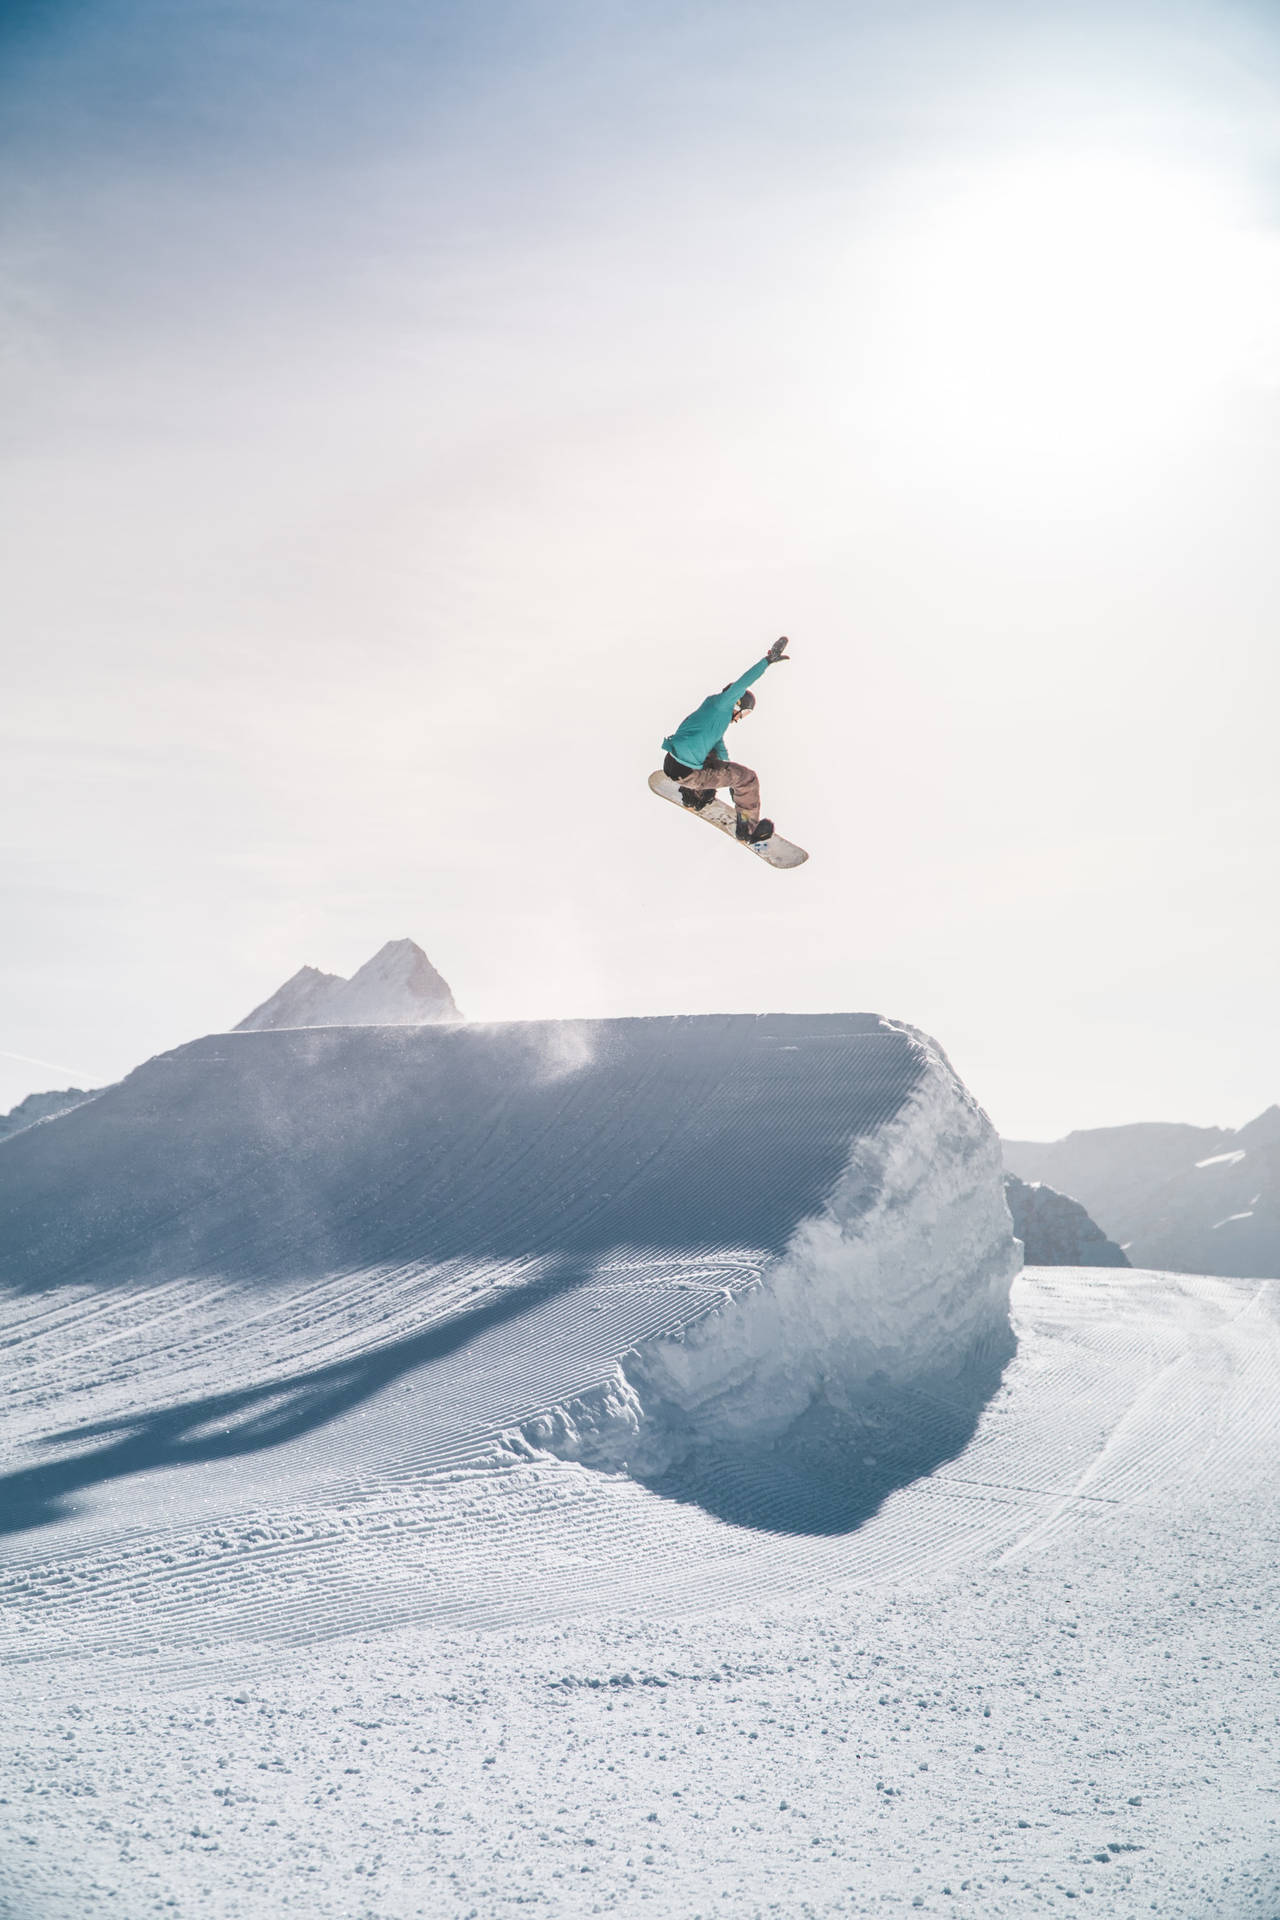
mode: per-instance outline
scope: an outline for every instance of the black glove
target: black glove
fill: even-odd
[[[786,649],[789,643],[786,636],[782,636],[769,648],[766,657],[770,665],[779,663],[789,659]]]

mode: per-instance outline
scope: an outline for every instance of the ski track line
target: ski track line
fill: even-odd
[[[265,1384],[272,1374],[365,1354],[391,1339],[426,1330],[491,1291],[531,1281],[534,1271],[523,1261],[494,1270],[468,1269],[444,1277],[425,1299],[405,1298],[394,1313],[387,1312],[377,1270],[335,1276],[241,1315],[229,1313],[200,1329],[188,1328],[188,1345],[175,1354],[171,1340],[120,1358],[117,1375],[135,1392],[145,1377],[150,1392],[178,1398],[185,1375],[196,1374],[207,1388],[209,1360],[216,1357],[223,1391]],[[66,1373],[88,1349],[73,1347],[66,1351],[24,1354],[26,1393],[16,1394],[10,1408],[14,1412],[54,1394],[85,1396],[116,1384],[110,1375],[96,1381],[66,1381]],[[189,1317],[230,1295],[250,1305],[242,1290],[199,1288],[178,1309]],[[391,1293],[426,1292],[434,1273],[420,1265],[417,1273],[400,1281]],[[119,1340],[155,1329],[157,1316],[133,1328],[128,1322],[111,1337]],[[264,1347],[244,1344],[241,1354],[234,1351],[252,1325],[265,1336]],[[231,1377],[229,1367],[239,1361],[244,1378]],[[298,1321],[305,1314],[306,1342],[302,1345]],[[362,1288],[351,1285],[353,1278],[367,1282]],[[164,1368],[147,1365],[159,1357]]]
[[[295,1444],[293,1478],[301,1496],[329,1498],[358,1493],[368,1473],[423,1474],[492,1453],[497,1438],[552,1406],[601,1385],[612,1376],[619,1358],[640,1341],[679,1331],[724,1304],[727,1297],[758,1283],[760,1268],[738,1260],[731,1266],[690,1261],[662,1262],[662,1281],[674,1271],[681,1285],[640,1286],[634,1262],[620,1284],[616,1264],[609,1268],[612,1283],[535,1301],[511,1324],[512,1332],[483,1335],[453,1356],[443,1373],[438,1363],[423,1368],[422,1392],[430,1391],[430,1408],[420,1409],[411,1374],[380,1396],[390,1411],[370,1450],[358,1432],[346,1436],[342,1471],[319,1476],[310,1468],[305,1445]],[[135,1523],[103,1530],[95,1545],[139,1538],[152,1529]],[[28,1546],[20,1542],[7,1558],[15,1565],[43,1556],[37,1535]],[[240,1484],[224,1510],[232,1512],[242,1505],[246,1489]],[[265,1470],[272,1481],[279,1479],[279,1465],[273,1461]],[[216,1499],[206,1518],[210,1524],[219,1516]],[[127,1426],[131,1411],[123,1408],[117,1417]],[[547,1378],[546,1355],[552,1355],[554,1370]],[[170,1524],[164,1518],[155,1527],[167,1534]]]
[[[661,1539],[637,1542],[633,1515],[621,1530],[589,1526],[578,1544],[579,1560],[591,1566],[620,1549],[626,1557],[622,1577],[595,1575],[577,1604],[614,1605],[633,1589],[632,1569],[637,1546],[645,1555],[649,1589],[693,1605],[748,1594],[761,1588],[789,1590],[814,1578],[902,1580],[923,1564],[950,1563],[1024,1525],[1027,1495],[1006,1483],[1002,1499],[958,1497],[942,1475],[933,1477],[930,1524],[922,1526],[916,1513],[921,1497],[894,1496],[888,1504],[903,1525],[894,1525],[883,1513],[848,1542],[826,1543],[797,1552],[793,1542],[755,1538],[750,1553],[731,1555],[742,1564],[738,1579],[720,1555],[708,1560],[703,1543],[698,1577],[669,1568]],[[264,1613],[260,1587],[264,1562],[318,1551],[323,1535],[302,1538],[296,1518],[269,1543],[242,1544],[234,1584],[224,1555],[212,1567],[157,1568],[154,1563],[95,1582],[90,1565],[81,1571],[118,1618],[128,1619],[128,1600],[149,1591],[151,1614],[161,1638],[196,1639],[208,1631],[210,1603],[216,1592],[220,1612],[234,1611],[235,1638],[280,1637],[295,1642],[300,1623],[315,1613],[310,1592],[298,1601],[279,1594]],[[506,1616],[509,1603],[492,1583],[492,1553],[468,1537],[465,1542],[454,1537],[434,1596],[423,1594],[425,1568],[417,1568],[408,1590],[402,1582],[380,1580],[376,1619],[419,1617],[424,1610],[449,1618],[482,1621]],[[358,1575],[352,1598],[340,1599],[347,1582],[331,1572],[323,1586],[334,1632],[369,1624],[368,1580]],[[545,1544],[540,1515],[524,1512],[520,1518],[525,1560],[536,1577]],[[479,1565],[490,1569],[483,1604],[467,1594],[467,1569]],[[115,1631],[102,1634],[103,1650],[127,1651],[130,1634]],[[439,1448],[424,1450],[417,1465],[428,1474],[441,1457]],[[364,1530],[366,1547],[389,1522],[380,1514]],[[181,1558],[181,1543],[170,1538],[166,1551]],[[557,1529],[564,1521],[559,1506],[549,1518]],[[435,1545],[441,1547],[439,1515],[435,1515]],[[76,1582],[83,1624],[85,1592]],[[508,1555],[513,1545],[509,1529],[503,1528]],[[949,1509],[940,1525],[939,1497]],[[1025,1473],[1025,1447],[1018,1452]]]
[[[1280,1431],[1280,1287],[1271,1280],[1260,1283],[1230,1329],[1240,1343],[1237,1353],[1234,1396],[1219,1409],[1212,1451],[1201,1472],[1213,1465],[1215,1482],[1254,1480],[1267,1489],[1272,1485]]]
[[[1040,1448],[1034,1473],[1029,1473],[1029,1451],[1026,1432],[1002,1432],[997,1408],[990,1434],[980,1434],[965,1457],[965,1474],[955,1469],[942,1469],[923,1485],[934,1508],[929,1529],[909,1523],[902,1538],[894,1539],[881,1514],[854,1538],[854,1545],[798,1552],[789,1544],[785,1558],[797,1562],[785,1571],[776,1567],[767,1576],[761,1559],[777,1559],[775,1548],[764,1554],[756,1545],[741,1587],[735,1582],[725,1582],[722,1558],[712,1562],[721,1576],[718,1591],[727,1596],[756,1589],[765,1575],[771,1588],[790,1587],[816,1576],[854,1578],[904,1578],[925,1559],[934,1565],[957,1558],[997,1538],[1007,1538],[1012,1530],[1025,1527],[1025,1510],[1030,1500],[1039,1505],[1062,1483],[1058,1473],[1064,1460],[1059,1431],[1051,1435],[1049,1448]],[[446,1461],[462,1462],[504,1428],[542,1408],[532,1401],[507,1405],[497,1421],[474,1422],[474,1375],[465,1375],[463,1391],[440,1409],[445,1413],[472,1413],[472,1419],[461,1424],[469,1429],[439,1437],[433,1445],[415,1449],[415,1459],[401,1459],[391,1470],[396,1479],[411,1485],[438,1472]],[[245,1567],[252,1567],[266,1554],[277,1558],[295,1551],[315,1551],[323,1537],[298,1526],[296,1516],[291,1524],[282,1524],[271,1545],[248,1549]],[[194,1620],[206,1619],[209,1596],[208,1582],[215,1582],[225,1595],[227,1566],[223,1563],[194,1582],[194,1596],[173,1613],[173,1629],[194,1610]],[[131,1578],[124,1573],[95,1583],[91,1573],[87,1583],[114,1604],[133,1595],[155,1577],[155,1567],[147,1567]],[[590,1533],[580,1543],[581,1556],[590,1561],[604,1548],[623,1548],[629,1563],[626,1584],[637,1541],[630,1522],[621,1538],[598,1538]],[[441,1600],[450,1618],[491,1619],[496,1598],[490,1593],[483,1606],[456,1594],[446,1601],[441,1593]],[[1056,1399],[1059,1404],[1073,1404],[1079,1414],[1080,1358],[1075,1356],[1067,1366],[1058,1368],[1059,1382]],[[358,1602],[338,1610],[342,1619],[368,1621],[367,1589],[361,1579]],[[700,1599],[688,1580],[676,1574],[662,1580],[662,1590],[682,1592],[687,1604]],[[239,1636],[250,1636],[262,1625],[255,1607],[240,1621]],[[601,1364],[596,1378],[616,1356],[617,1338],[596,1348]],[[586,1374],[559,1384],[565,1397],[596,1382]],[[283,1630],[292,1636],[292,1611],[282,1604],[276,1618],[276,1632]],[[630,1320],[621,1330],[632,1336],[652,1323],[652,1314]],[[938,1497],[956,1508],[956,1516],[938,1527]],[[1002,1475],[996,1461],[1001,1458],[1017,1460],[1018,1477]],[[358,1475],[345,1481],[345,1491],[352,1498],[362,1498]],[[455,1546],[453,1564],[455,1579],[470,1556]],[[1062,1503],[1089,1498],[1079,1481]],[[408,1597],[401,1597],[391,1611],[400,1618],[409,1606]],[[663,1555],[651,1558],[651,1580],[657,1579]],[[162,1581],[172,1587],[178,1579],[178,1572],[165,1571]],[[179,1540],[169,1540],[169,1553],[182,1557]],[[367,1529],[368,1538],[388,1522],[380,1518]],[[418,1571],[418,1613],[423,1610],[420,1589],[425,1568]],[[533,1524],[532,1542],[539,1542],[538,1524]],[[113,1634],[106,1639],[114,1645],[125,1645]],[[604,1582],[601,1593],[615,1592],[611,1584]],[[138,1545],[138,1529],[130,1528],[133,1543]],[[893,1496],[889,1503],[902,1503],[907,1496]],[[956,1500],[963,1479],[964,1502]],[[1060,1283],[1054,1291],[1060,1301],[1064,1294]],[[392,1524],[406,1526],[402,1514]],[[1131,1339],[1127,1346],[1131,1355],[1135,1345]],[[327,1597],[336,1604],[336,1591]],[[115,1536],[116,1544],[124,1544],[120,1536]],[[581,1593],[580,1604],[590,1597]],[[690,1269],[683,1263],[683,1274]],[[303,1611],[312,1605],[308,1600]]]
[[[424,1330],[447,1319],[462,1303],[458,1295],[476,1296],[491,1290],[489,1274],[463,1274],[452,1293],[443,1286],[417,1308],[411,1299],[391,1314],[376,1289],[376,1274],[369,1288],[357,1290],[350,1285],[351,1275],[338,1276],[336,1285],[310,1287],[244,1315],[229,1314],[198,1331],[188,1329],[188,1345],[177,1354],[169,1341],[121,1358],[120,1373],[136,1388],[153,1356],[163,1359],[162,1387],[170,1392],[185,1373],[206,1371],[209,1357],[217,1355],[223,1391],[230,1389],[227,1373],[228,1346],[252,1376],[253,1384],[264,1384],[272,1370],[297,1369],[371,1351],[389,1339]],[[219,1300],[247,1301],[242,1287],[205,1290],[136,1328],[127,1323],[91,1345],[48,1356],[49,1373],[39,1386],[66,1388],[60,1375],[84,1353],[151,1331],[178,1313],[206,1312]],[[271,1358],[265,1363],[261,1347],[244,1343],[249,1327],[256,1327],[263,1336],[284,1336],[265,1340]],[[305,1312],[306,1344],[300,1343],[298,1320]],[[233,1348],[243,1343],[243,1353],[236,1355]]]
[[[84,1326],[121,1310],[121,1302],[114,1296],[94,1289],[82,1298],[68,1302],[60,1300],[45,1311],[22,1315],[31,1296],[11,1295],[5,1299],[6,1309],[17,1315],[11,1332],[0,1337],[0,1348],[21,1347],[26,1341],[53,1333],[67,1337],[76,1336]],[[131,1295],[135,1302],[168,1295],[190,1284],[181,1277],[141,1287]],[[134,1322],[139,1332],[144,1329],[147,1322]]]
[[[1136,1409],[1131,1430],[1117,1437],[1123,1444],[1098,1463],[1099,1482],[1125,1500],[1146,1499],[1176,1481],[1187,1487],[1197,1483],[1208,1493],[1243,1478],[1246,1457],[1269,1474],[1280,1420],[1280,1326],[1260,1308],[1269,1294],[1268,1286],[1257,1288],[1213,1334],[1211,1345],[1191,1351],[1153,1386],[1145,1403]]]
[[[1127,1337],[1045,1367],[1043,1354],[1029,1354],[1043,1433],[1029,1451],[1025,1417],[1007,1397],[999,1398],[963,1460],[892,1496],[878,1515],[845,1541],[813,1543],[736,1532],[704,1519],[700,1528],[729,1534],[734,1550],[709,1552],[705,1537],[697,1542],[698,1575],[691,1577],[670,1508],[641,1493],[647,1521],[638,1527],[633,1497],[607,1524],[598,1497],[583,1512],[581,1469],[577,1475],[577,1502],[568,1516],[561,1501],[508,1506],[519,1525],[496,1527],[494,1512],[463,1513],[461,1536],[439,1510],[349,1515],[339,1540],[320,1515],[262,1515],[250,1527],[258,1541],[227,1542],[240,1559],[234,1571],[224,1551],[209,1546],[211,1521],[188,1547],[170,1532],[132,1568],[98,1568],[90,1549],[75,1574],[66,1565],[48,1581],[25,1579],[26,1598],[47,1606],[59,1588],[82,1608],[90,1592],[125,1626],[99,1632],[102,1649],[124,1654],[137,1639],[128,1615],[147,1598],[156,1635],[186,1642],[207,1633],[214,1603],[232,1637],[297,1640],[301,1622],[315,1617],[314,1556],[362,1559],[393,1533],[410,1545],[429,1540],[444,1566],[416,1565],[410,1577],[380,1580],[374,1622],[430,1616],[478,1624],[505,1619],[514,1603],[494,1571],[498,1536],[504,1558],[522,1568],[517,1584],[546,1579],[549,1540],[564,1533],[567,1518],[578,1565],[597,1569],[575,1579],[574,1609],[637,1604],[633,1567],[643,1556],[648,1592],[694,1607],[723,1604],[759,1591],[792,1591],[816,1580],[901,1581],[1013,1540],[1033,1544],[1044,1523],[1028,1525],[1028,1512],[1059,1492],[1063,1462],[1080,1457],[1081,1443],[1063,1438],[1085,1399],[1105,1427],[1120,1402],[1150,1388],[1134,1381],[1134,1362],[1149,1356],[1151,1343]],[[438,1410],[446,1419],[471,1418],[390,1466],[390,1477],[409,1490],[428,1488],[447,1462],[464,1463],[499,1430],[545,1405],[545,1394],[505,1405],[498,1420],[474,1421],[474,1366]],[[319,1582],[331,1617],[325,1635],[371,1624],[367,1569],[343,1577],[335,1567]],[[652,1314],[630,1317],[594,1350],[600,1366],[559,1385],[565,1397],[594,1383],[617,1357],[618,1333],[633,1335],[654,1322]],[[300,1599],[260,1592],[265,1566],[299,1560],[306,1591]],[[1089,1491],[1087,1465],[1060,1501],[1061,1509],[1114,1496]],[[360,1502],[369,1498],[365,1472],[330,1490]],[[560,1582],[552,1578],[548,1618],[565,1604]],[[1252,1400],[1272,1419],[1260,1381]],[[128,1530],[133,1555],[144,1543],[138,1529]],[[1106,1374],[1124,1356],[1119,1384]],[[1080,1316],[1068,1311],[1068,1341]],[[98,1550],[126,1544],[119,1533]],[[1053,1295],[1070,1305],[1060,1282]]]
[[[1235,1448],[1266,1449],[1279,1421],[1264,1383],[1280,1379],[1280,1329],[1271,1318],[1247,1319],[1261,1298],[1256,1287],[1241,1299],[1241,1284],[1208,1276],[1172,1276],[1168,1301],[1185,1309],[1177,1329],[1182,1351],[1168,1356],[1138,1390],[1063,1498],[1003,1557],[1008,1560],[1045,1549],[1062,1531],[1086,1518],[1089,1508],[1155,1504],[1174,1487],[1181,1491],[1197,1478],[1209,1488],[1221,1484],[1228,1459],[1222,1459],[1219,1435],[1223,1425],[1236,1434]],[[1243,1407],[1238,1396],[1242,1346],[1255,1350],[1260,1381]],[[1241,1414],[1252,1411],[1254,1420],[1242,1423]]]
[[[449,1075],[410,1087],[421,1129],[388,1125],[364,1155],[323,1109],[313,1151],[268,1153],[185,1187],[146,1220],[120,1201],[109,1288],[15,1298],[5,1336],[23,1371],[10,1407],[23,1466],[71,1468],[59,1513],[8,1542],[0,1649],[16,1668],[80,1670],[86,1658],[174,1682],[194,1672],[282,1659],[290,1647],[419,1622],[469,1630],[598,1615],[656,1620],[841,1586],[912,1590],[982,1560],[995,1566],[1044,1549],[1071,1528],[1118,1526],[1135,1505],[1170,1515],[1189,1484],[1200,1498],[1274,1459],[1280,1379],[1274,1290],[1247,1283],[1091,1269],[1030,1269],[1014,1288],[1018,1351],[963,1451],[888,1497],[852,1532],[797,1533],[786,1471],[724,1454],[683,1499],[563,1459],[514,1457],[503,1436],[610,1381],[628,1354],[733,1306],[756,1287],[796,1221],[813,1217],[845,1125],[872,1131],[910,1099],[921,1057],[894,1036],[851,1029],[845,1055],[827,1028],[793,1046],[770,1088],[771,1117],[794,1165],[755,1246],[736,1247],[714,1166],[696,1154],[707,1108],[751,1103],[758,1065],[706,1048],[671,1094],[668,1054],[632,1060],[627,1098],[600,1104],[599,1084],[550,1063],[537,1102],[500,1085],[475,1123],[449,1131]],[[649,1248],[636,1196],[664,1195],[709,1243]],[[924,1391],[902,1403],[937,1459],[961,1410]],[[200,1072],[222,1060],[229,1075],[277,1058],[268,1035],[194,1050]],[[407,1041],[405,1059],[446,1060],[452,1040]],[[147,1279],[145,1262],[181,1261],[190,1245],[200,1258],[173,1278]],[[87,1270],[55,1221],[67,1275]],[[344,1041],[316,1040],[316,1059],[345,1061]],[[251,1077],[226,1111],[253,1113]],[[548,1201],[546,1137],[561,1155]],[[860,1075],[851,1106],[840,1075]]]
[[[391,1337],[425,1330],[493,1292],[534,1281],[536,1270],[529,1262],[510,1262],[499,1268],[465,1268],[442,1277],[424,1300],[407,1299],[396,1314],[388,1313],[379,1271],[335,1277],[326,1290],[318,1284],[241,1315],[229,1313],[204,1328],[187,1327],[187,1347],[175,1353],[171,1337],[154,1350],[163,1357],[165,1383],[198,1366],[214,1351],[225,1364],[229,1342],[240,1342],[251,1326],[270,1334],[276,1327],[289,1337],[287,1345],[270,1342],[272,1368],[312,1364],[375,1350]],[[60,1372],[101,1345],[150,1332],[177,1312],[190,1317],[235,1292],[225,1287],[188,1298],[169,1312],[130,1326],[127,1322],[99,1341],[64,1352],[24,1354],[25,1367],[38,1369],[31,1393],[65,1388]],[[741,1258],[698,1261],[704,1275],[714,1270],[729,1282],[741,1272]],[[122,1371],[133,1386],[143,1377],[150,1354],[144,1349],[122,1360]],[[413,1285],[424,1291],[436,1274],[422,1270],[400,1283],[403,1290]],[[261,1347],[256,1345],[244,1349],[258,1382],[264,1365]],[[672,1285],[688,1286],[697,1282],[673,1264]],[[615,1262],[603,1269],[618,1285],[626,1265]],[[640,1262],[631,1275],[635,1282],[654,1285]],[[331,1312],[316,1311],[327,1290],[336,1294]],[[305,1308],[308,1339],[300,1345],[297,1323]],[[259,1297],[237,1294],[249,1306]],[[353,1278],[366,1282],[359,1288],[351,1284]],[[38,1373],[42,1358],[48,1371]]]

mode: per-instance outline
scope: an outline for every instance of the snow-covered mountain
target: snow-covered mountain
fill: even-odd
[[[1131,1263],[1120,1247],[1106,1237],[1082,1205],[1040,1182],[1023,1182],[1017,1175],[1005,1173],[1005,1189],[1016,1236],[1024,1243],[1024,1258],[1028,1265],[1128,1267]]]
[[[325,1004],[334,992],[348,984],[342,976],[327,973],[305,964],[265,1001],[236,1026],[236,1031],[256,1031],[326,1024]]]
[[[42,1122],[55,1118],[97,1097],[98,1090],[71,1089],[34,1093],[28,1096],[6,1114],[0,1116],[0,1141]]]
[[[234,1028],[235,1032],[336,1025],[408,1025],[456,1022],[462,1019],[449,987],[420,947],[410,939],[389,942],[349,979],[304,966]]]
[[[1075,1132],[1054,1143],[1003,1142],[1005,1166],[1025,1181],[1042,1181],[1079,1200],[1106,1233],[1120,1243],[1133,1265],[1173,1271],[1264,1278],[1280,1278],[1280,1106],[1273,1105],[1239,1130],[1150,1123]]]

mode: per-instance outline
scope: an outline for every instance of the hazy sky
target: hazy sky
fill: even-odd
[[[934,1032],[1004,1133],[1031,1136],[1146,1117],[1238,1125],[1280,1094],[1276,588],[1280,543],[1280,26],[1272,9],[1226,4],[764,4],[427,4],[425,0],[51,0],[0,14],[0,486],[4,816],[0,1108],[41,1086],[104,1083],[155,1051],[235,1022],[303,961],[347,974],[389,937],[417,938],[473,1019],[750,1009],[874,1009]],[[761,772],[766,811],[813,855],[800,873],[774,873],[648,795],[660,737],[785,630],[794,646],[733,743]]]

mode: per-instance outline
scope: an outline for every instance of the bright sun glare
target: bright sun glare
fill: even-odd
[[[922,444],[980,463],[1032,458],[1039,464],[1131,457],[1188,435],[1235,390],[1269,379],[1280,293],[1276,245],[1214,182],[1190,172],[1106,158],[1080,158],[932,183],[925,204],[916,199],[889,266],[884,351],[896,424],[919,454]]]

